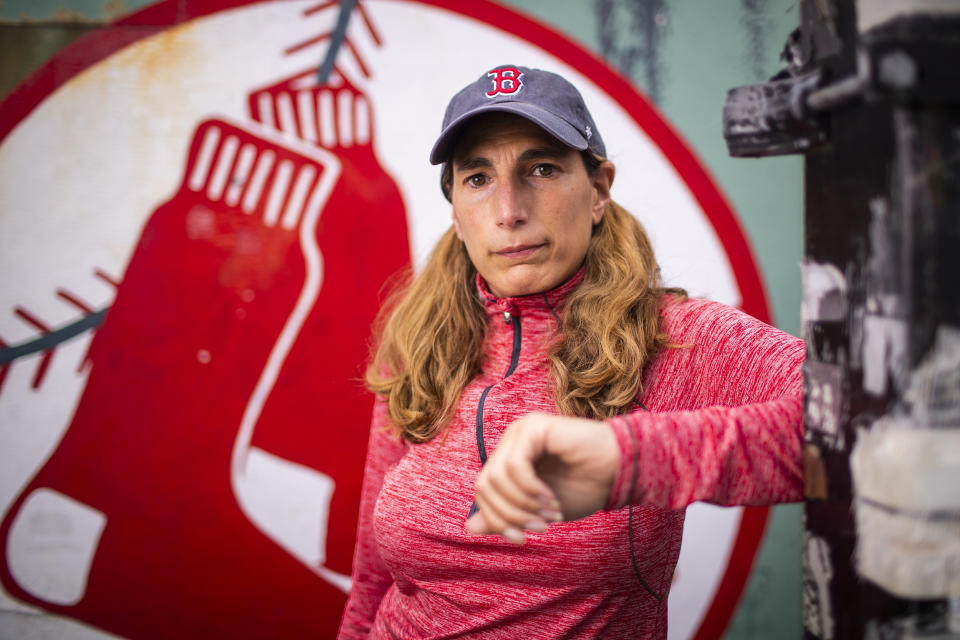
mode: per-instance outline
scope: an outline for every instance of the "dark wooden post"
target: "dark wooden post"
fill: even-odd
[[[960,2],[808,0],[801,3],[802,25],[785,47],[787,70],[769,83],[732,89],[724,113],[724,132],[732,155],[753,156],[805,152],[805,257],[803,265],[803,330],[808,349],[805,370],[805,428],[806,508],[804,548],[804,621],[806,638],[841,639],[960,638]]]

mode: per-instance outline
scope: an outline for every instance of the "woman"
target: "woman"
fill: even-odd
[[[452,98],[430,161],[445,164],[441,187],[453,206],[453,226],[439,242],[425,268],[388,310],[366,381],[378,395],[370,437],[351,592],[340,631],[341,638],[527,638],[666,637],[666,597],[680,546],[685,506],[699,499],[721,504],[762,504],[801,499],[801,382],[804,343],[731,308],[663,288],[651,246],[640,224],[609,198],[615,172],[596,127],[577,90],[559,75],[506,65],[490,71]]]

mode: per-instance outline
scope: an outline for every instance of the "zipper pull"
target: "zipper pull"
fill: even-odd
[[[504,320],[506,324],[510,324],[511,322],[511,313],[507,311],[502,312],[504,316]]]

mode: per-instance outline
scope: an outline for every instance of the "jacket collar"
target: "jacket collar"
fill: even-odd
[[[488,313],[509,313],[514,314],[535,309],[546,310],[552,313],[560,306],[574,289],[583,281],[584,267],[582,267],[568,279],[549,291],[520,296],[499,298],[490,292],[486,282],[478,272],[476,278],[476,286]]]

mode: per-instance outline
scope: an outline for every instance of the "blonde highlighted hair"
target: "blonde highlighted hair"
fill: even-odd
[[[548,354],[558,414],[603,419],[629,411],[641,391],[641,374],[645,365],[669,341],[660,331],[659,312],[662,297],[668,293],[685,296],[683,290],[663,288],[651,244],[641,224],[631,214],[611,200],[593,231],[585,258],[583,280],[562,306],[559,333]],[[480,370],[486,319],[475,281],[476,273],[464,245],[450,228],[440,239],[422,273],[395,292],[381,311],[377,323],[378,340],[365,376],[368,388],[386,399],[389,419],[397,433],[413,444],[428,441],[443,431],[456,408],[461,391]]]

